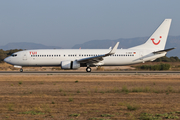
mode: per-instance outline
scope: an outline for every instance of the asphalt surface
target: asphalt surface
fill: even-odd
[[[180,74],[180,71],[94,71],[90,72],[82,71],[26,71],[22,72],[16,71],[0,71],[0,75],[6,74],[9,75],[18,75],[29,74],[33,74],[31,75],[36,74],[81,74],[79,75],[88,74]]]

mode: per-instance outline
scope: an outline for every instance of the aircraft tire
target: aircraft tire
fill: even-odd
[[[86,72],[91,72],[91,68],[89,67],[87,67],[86,70]]]
[[[20,72],[23,72],[23,69],[21,67]]]

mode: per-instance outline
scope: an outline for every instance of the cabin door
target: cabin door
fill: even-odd
[[[26,61],[27,60],[27,56],[26,51],[23,56],[23,60]]]

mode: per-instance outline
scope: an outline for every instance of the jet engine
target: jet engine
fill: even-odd
[[[61,64],[61,69],[76,69],[80,68],[80,63],[79,63],[76,61],[62,61]]]

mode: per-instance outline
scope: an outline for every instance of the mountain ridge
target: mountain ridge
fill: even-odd
[[[15,49],[61,49],[61,47],[57,46],[48,46],[41,44],[37,43],[25,42],[11,42],[13,43],[9,43],[3,46],[0,46],[0,49],[6,50]]]

